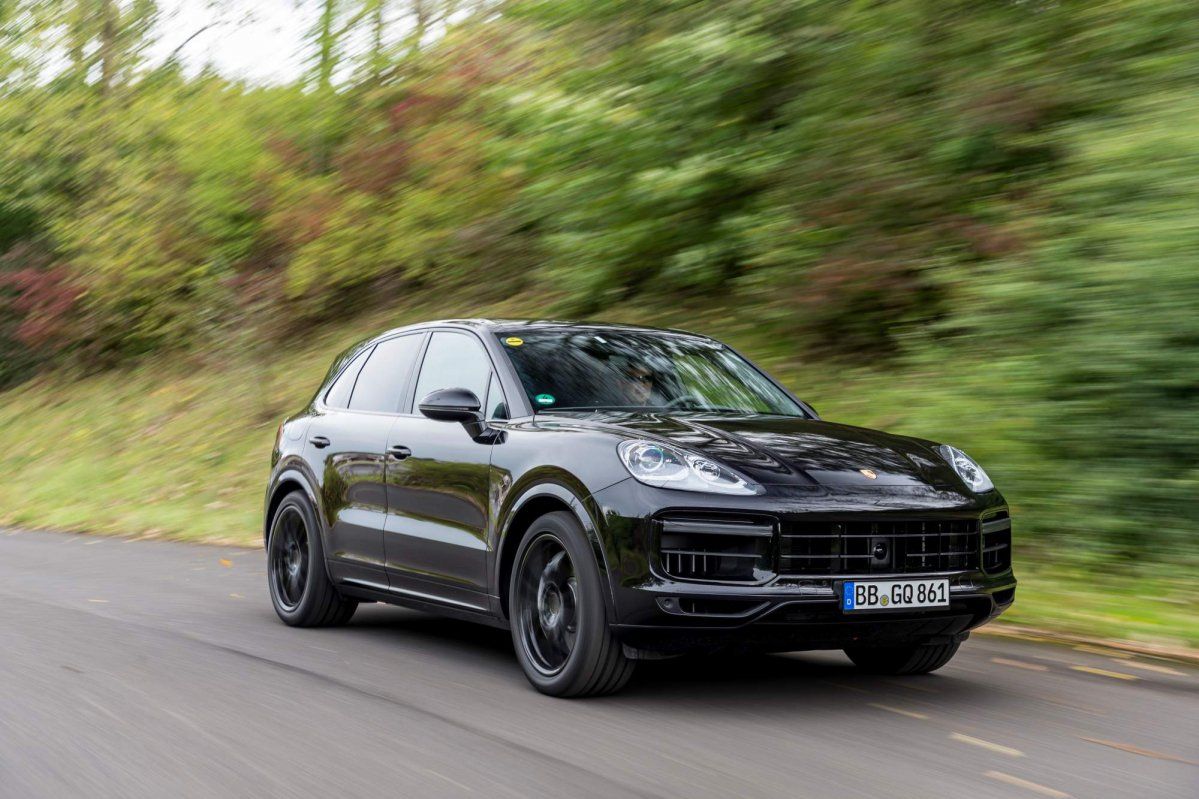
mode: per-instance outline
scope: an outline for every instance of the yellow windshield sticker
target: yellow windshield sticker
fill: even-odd
[[[505,339],[505,343],[509,346],[514,347],[518,347],[524,344],[523,339],[513,336]]]

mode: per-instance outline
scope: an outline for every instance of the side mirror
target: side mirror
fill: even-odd
[[[481,401],[473,392],[460,388],[448,388],[432,392],[421,400],[418,407],[423,415],[434,420],[467,424],[482,422]]]

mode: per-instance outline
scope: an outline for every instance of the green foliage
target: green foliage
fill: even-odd
[[[491,3],[313,0],[312,73],[289,85],[250,87],[208,72],[186,79],[173,62],[153,69],[142,62],[157,10],[148,0],[15,0],[0,4],[0,381],[14,383],[52,365],[120,368],[160,352],[269,362],[285,333],[417,296],[458,297],[459,314],[504,294],[537,298],[525,312],[585,314],[691,326],[697,319],[766,361],[833,417],[960,443],[986,463],[1017,508],[1029,547],[1088,566],[1161,559],[1194,570],[1199,426],[1192,418],[1199,391],[1199,239],[1197,6],[1169,0],[820,3],[803,0],[592,0]]]

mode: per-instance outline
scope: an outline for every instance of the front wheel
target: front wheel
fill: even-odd
[[[919,645],[883,648],[870,648],[858,647],[845,649],[845,653],[856,666],[871,673],[894,675],[910,675],[930,673],[946,665],[957,652],[961,642],[955,641],[947,644]]]
[[[515,652],[528,679],[539,692],[558,697],[577,697],[608,694],[621,689],[631,677],[635,662],[625,657],[621,644],[614,638],[609,627],[601,577],[583,530],[571,514],[557,511],[538,518],[526,532],[518,550],[509,591],[510,620]]]

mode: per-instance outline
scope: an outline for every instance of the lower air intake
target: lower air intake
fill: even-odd
[[[666,575],[675,579],[717,582],[759,582],[769,575],[774,528],[772,524],[740,520],[721,520],[680,517],[672,517],[659,521],[659,557],[661,569]]]

